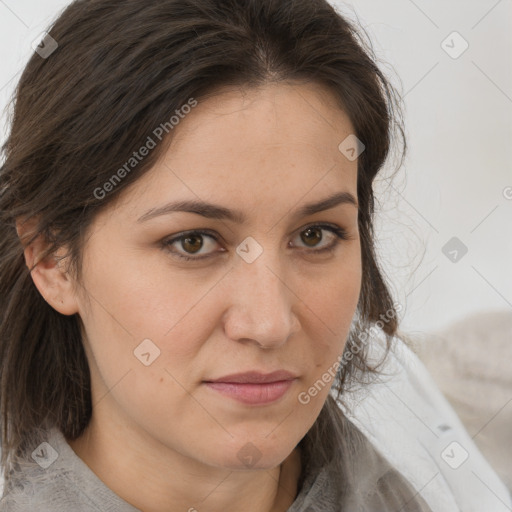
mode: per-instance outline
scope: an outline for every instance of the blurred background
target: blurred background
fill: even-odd
[[[371,41],[380,66],[403,97],[408,152],[403,167],[395,173],[399,154],[392,155],[376,184],[378,218],[376,228],[380,260],[396,300],[402,305],[402,329],[418,340],[417,350],[439,385],[465,423],[471,435],[511,489],[512,413],[512,377],[508,366],[512,358],[512,146],[512,0],[386,0],[361,0],[346,2],[331,1],[338,11],[363,27]],[[25,63],[32,52],[31,45],[69,2],[65,0],[0,0],[0,106],[5,108]],[[5,140],[8,116],[4,109],[0,119],[0,141]]]

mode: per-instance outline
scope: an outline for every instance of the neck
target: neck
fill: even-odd
[[[271,469],[235,471],[203,465],[157,443],[135,438],[127,440],[127,436],[97,428],[94,416],[90,424],[81,437],[73,441],[68,440],[69,445],[107,487],[132,506],[146,512],[178,512],[207,510],[213,512],[286,512],[295,500],[298,492],[298,483],[301,472],[301,458],[298,446],[279,466]]]

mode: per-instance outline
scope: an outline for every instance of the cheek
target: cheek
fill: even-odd
[[[335,277],[325,282],[321,290],[312,287],[307,303],[314,312],[309,314],[310,319],[308,336],[309,352],[304,359],[309,362],[309,367],[297,397],[299,413],[303,419],[309,421],[310,426],[314,423],[334,383],[359,298],[361,274],[356,263],[351,270],[345,273],[341,272]]]
[[[130,377],[138,380],[138,388],[159,385],[161,378],[173,380],[167,369],[180,382],[187,382],[191,377],[191,362],[199,351],[203,342],[210,336],[211,323],[206,317],[211,299],[204,295],[208,290],[192,284],[189,275],[165,272],[165,268],[146,267],[142,258],[131,257],[129,251],[123,259],[104,259],[100,265],[90,265],[88,274],[84,274],[85,286],[91,298],[91,309],[83,318],[86,336],[89,341],[94,359],[105,385],[110,388],[130,371]]]
[[[110,409],[114,401],[123,413],[148,428],[169,425],[179,417],[194,417],[198,423],[207,421],[203,411],[191,397],[196,381],[201,380],[201,367],[194,364],[204,342],[212,334],[208,330],[211,326],[204,316],[208,314],[207,301],[200,302],[201,294],[190,292],[185,298],[176,296],[172,287],[146,279],[142,283],[137,276],[132,274],[128,279],[120,280],[111,273],[96,289],[97,296],[101,298],[101,304],[93,300],[91,315],[86,323],[86,333],[91,349],[91,371],[95,385],[97,406]],[[103,400],[106,395],[109,399]]]
[[[312,322],[313,328],[317,331],[316,336],[310,332],[311,339],[324,341],[315,345],[318,353],[324,351],[330,356],[334,353],[339,353],[343,348],[359,300],[361,289],[361,264],[359,259],[355,256],[349,260],[348,257],[337,270],[332,269],[322,280],[320,285],[311,282],[308,286],[308,290],[304,292],[304,302],[311,311],[308,315]]]
[[[321,289],[312,286],[307,304],[315,312],[309,314],[310,322],[307,337],[309,345],[305,360],[309,361],[309,367],[297,398],[300,405],[299,410],[301,414],[310,419],[312,423],[318,414],[334,383],[351,325],[358,303],[360,291],[361,272],[356,260],[350,267],[345,267],[336,274],[331,273],[331,278],[325,280]]]

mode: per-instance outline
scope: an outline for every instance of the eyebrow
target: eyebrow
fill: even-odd
[[[159,208],[154,208],[149,210],[140,217],[136,222],[143,222],[156,217],[177,212],[185,212],[197,214],[210,219],[227,220],[240,224],[246,222],[247,218],[240,210],[232,210],[218,205],[197,200],[186,200],[169,203]],[[310,203],[303,206],[292,215],[297,218],[310,215],[333,208],[342,204],[349,204],[359,209],[359,205],[353,194],[344,191],[335,194],[316,202]]]

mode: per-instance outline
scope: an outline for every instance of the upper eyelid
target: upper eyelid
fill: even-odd
[[[172,236],[166,238],[162,241],[167,245],[170,245],[181,240],[190,235],[194,235],[207,236],[214,239],[217,243],[220,241],[225,241],[221,235],[214,231],[207,228],[203,229],[199,228],[197,229],[187,230]],[[294,231],[294,234],[299,233],[307,229],[315,227],[329,232],[335,236],[337,235],[335,231],[336,229],[344,233],[348,240],[349,237],[348,230],[344,227],[333,223],[325,222],[314,222],[303,226]]]
[[[209,236],[217,240],[220,239],[225,241],[224,237],[217,232],[213,230],[206,228],[197,228],[183,231],[165,238],[167,242],[179,240],[187,236],[196,234]],[[329,228],[332,228],[344,231],[347,231],[347,228],[341,226],[334,223],[324,222],[312,222],[314,223],[307,224],[295,230],[293,233],[299,233],[305,230],[310,228],[317,227],[321,229],[329,231]]]
[[[208,228],[199,229],[185,231],[166,239],[161,242],[168,252],[173,253],[176,258],[187,261],[199,261],[208,259],[215,255],[215,252],[202,255],[197,255],[181,254],[180,251],[172,250],[170,247],[189,235],[199,234],[201,236],[206,236],[212,238],[219,244],[218,238],[224,238]],[[346,228],[338,225],[327,222],[316,222],[316,223],[305,225],[294,232],[299,233],[313,227],[317,227],[330,233],[334,239],[329,245],[320,249],[311,248],[310,254],[317,254],[324,253],[327,251],[333,251],[344,241],[348,241],[354,239]],[[219,252],[226,252],[224,250]]]
[[[349,228],[334,222],[324,221],[313,221],[302,226],[294,230],[292,233],[300,232],[306,229],[313,227],[328,228],[345,229]],[[217,236],[224,239],[216,230],[208,228],[198,228],[194,229],[185,230],[174,235],[170,235],[173,237],[186,236],[187,234],[198,233],[203,233],[208,234],[212,236]]]

